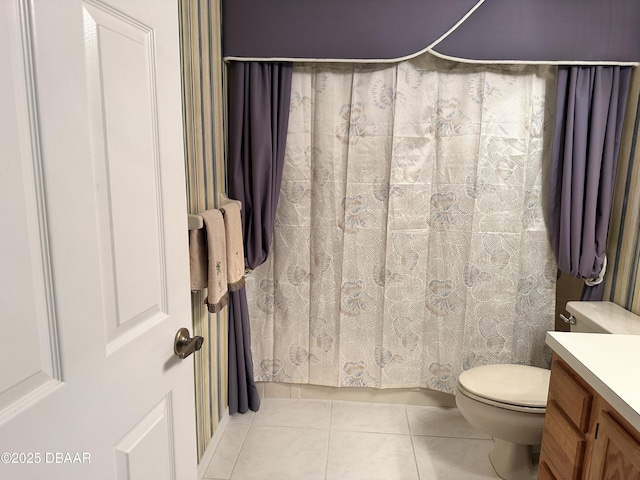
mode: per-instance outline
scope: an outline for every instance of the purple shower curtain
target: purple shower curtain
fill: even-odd
[[[581,279],[594,279],[600,275],[606,258],[606,245],[622,126],[631,71],[631,67],[607,66],[562,66],[558,69],[555,126],[552,152],[548,217],[551,244],[560,270]],[[603,292],[603,282],[593,286],[584,286],[582,300],[601,300]]]
[[[282,175],[289,114],[292,71],[292,65],[288,63],[230,62],[228,66],[228,138],[229,154],[227,178],[229,197],[242,201],[243,235],[246,266],[252,270],[266,260],[272,242],[273,228]],[[229,313],[229,414],[259,410],[260,401],[254,379],[249,314],[245,288],[235,292],[230,292]]]

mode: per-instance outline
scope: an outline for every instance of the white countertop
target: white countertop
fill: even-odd
[[[559,332],[547,332],[546,343],[631,424],[640,432],[640,335],[603,334],[597,333]]]

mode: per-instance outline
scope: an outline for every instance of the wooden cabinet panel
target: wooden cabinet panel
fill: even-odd
[[[539,479],[548,478],[550,472],[557,480],[578,480],[582,479],[585,456],[587,449],[589,428],[594,398],[594,394],[592,390],[567,364],[554,354],[551,372],[550,387],[545,418],[541,454],[541,462],[549,472],[539,469]]]
[[[554,475],[549,466],[545,461],[541,461],[539,465],[538,474],[538,480],[557,480],[557,479]]]
[[[593,393],[573,371],[570,367],[557,357],[554,357],[550,383],[549,398],[557,403],[561,411],[567,416],[580,432],[586,433],[589,427],[589,420],[593,398]]]
[[[604,409],[598,416],[598,428],[597,437],[594,442],[593,451],[591,458],[590,480],[640,480],[640,443]]]
[[[559,479],[574,480],[580,480],[586,445],[586,439],[567,418],[560,409],[557,403],[552,401],[548,404],[545,416],[545,423],[541,457],[546,462],[553,467]]]

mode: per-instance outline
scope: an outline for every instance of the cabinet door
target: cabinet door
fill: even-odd
[[[640,480],[640,443],[608,413],[604,410],[599,413],[598,421],[599,425],[597,436],[594,443],[589,480],[612,480],[616,479],[633,480]]]

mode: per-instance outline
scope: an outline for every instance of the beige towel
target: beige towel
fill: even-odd
[[[204,302],[208,305],[209,312],[216,313],[226,306],[228,302],[227,271],[226,248],[226,240],[224,222],[221,211],[217,209],[211,209],[200,213],[204,221],[206,238],[208,261],[207,263],[208,267],[208,295]]]
[[[193,291],[202,290],[208,287],[207,268],[208,257],[206,247],[206,238],[204,228],[202,229],[190,230],[189,235],[190,278],[191,290]]]
[[[224,220],[226,240],[227,275],[229,291],[237,291],[244,287],[245,283],[244,275],[245,271],[242,229],[240,207],[239,203],[233,202],[223,204],[220,208],[224,215]]]

